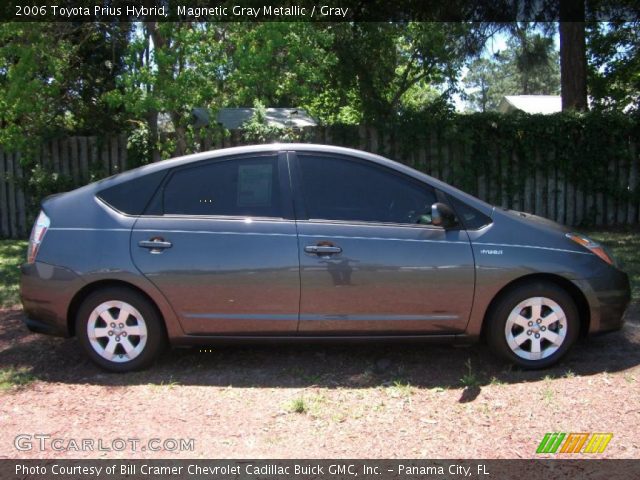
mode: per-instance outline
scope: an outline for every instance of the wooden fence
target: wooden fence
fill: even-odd
[[[83,185],[93,180],[123,171],[127,168],[127,140],[124,135],[105,138],[91,137],[71,137],[46,143],[36,152],[33,164],[39,166],[43,174],[50,175],[57,174],[59,184],[68,186],[70,188]],[[30,223],[33,219],[34,209],[29,207],[36,206],[40,199],[30,198],[25,192],[29,191],[28,184],[34,172],[24,170],[21,153],[6,152],[0,146],[0,237],[21,238],[28,236],[31,227]]]
[[[347,128],[318,127],[309,132],[306,141],[353,147],[387,156],[443,180],[493,204],[537,214],[568,225],[610,226],[639,224],[638,179],[639,161],[635,143],[630,141],[627,154],[613,158],[602,165],[602,174],[609,183],[607,188],[592,188],[587,184],[574,183],[566,171],[546,167],[545,158],[555,155],[553,150],[541,146],[536,159],[525,161],[512,152],[491,152],[483,162],[482,168],[478,168],[477,152],[470,151],[468,144],[444,137],[436,132],[426,133],[412,143],[401,139],[397,132],[381,132],[373,128],[362,127]],[[89,137],[72,137],[43,144],[34,161],[45,172],[56,172],[73,187],[127,169],[127,138],[122,135],[107,138]],[[20,154],[4,152],[0,149],[0,237],[20,238],[28,235],[31,221],[39,200],[26,194],[25,185],[32,172],[24,172]],[[218,134],[200,138],[195,149],[204,150],[233,146],[243,143],[238,135],[222,135]]]

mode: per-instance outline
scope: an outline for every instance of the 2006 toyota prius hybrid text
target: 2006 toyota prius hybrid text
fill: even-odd
[[[544,368],[560,360],[580,335],[619,329],[630,298],[629,278],[601,245],[558,224],[536,216],[495,207],[416,170],[381,157],[355,150],[321,145],[282,144],[234,148],[182,157],[149,165],[44,200],[30,238],[27,263],[22,266],[21,293],[28,327],[35,332],[77,337],[92,360],[111,371],[128,371],[148,366],[168,343],[176,345],[237,341],[380,340],[447,340],[461,342],[485,338],[494,352],[525,368]]]

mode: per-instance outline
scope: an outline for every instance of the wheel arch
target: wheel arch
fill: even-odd
[[[567,292],[572,298],[578,311],[580,328],[579,336],[585,336],[589,330],[591,319],[591,313],[588,301],[584,293],[572,282],[566,278],[556,274],[544,273],[534,273],[517,278],[513,280],[498,291],[494,296],[486,310],[483,318],[481,332],[481,338],[485,338],[488,321],[498,301],[505,295],[524,284],[536,282],[541,282],[552,283],[558,286]]]
[[[105,288],[114,287],[126,288],[141,295],[147,299],[156,312],[163,328],[165,337],[167,336],[167,329],[166,320],[161,310],[152,297],[140,288],[126,281],[109,279],[97,280],[86,285],[75,294],[69,305],[67,313],[67,325],[69,336],[75,336],[75,321],[79,308],[87,297],[94,292]]]

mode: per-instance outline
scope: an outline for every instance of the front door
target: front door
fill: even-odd
[[[296,334],[300,291],[298,252],[295,223],[292,216],[288,171],[285,156],[275,154],[255,155],[206,161],[178,168],[171,172],[149,207],[150,211],[136,222],[131,236],[131,250],[135,264],[164,294],[176,312],[186,333],[194,335],[231,335]]]
[[[386,167],[349,157],[299,152],[295,163],[296,195],[301,273],[300,334],[367,335],[449,334],[464,331],[469,317],[474,289],[474,263],[470,243],[465,229],[445,230],[430,224],[431,205],[436,201],[436,192],[432,187]]]

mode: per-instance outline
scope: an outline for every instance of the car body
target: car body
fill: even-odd
[[[491,346],[510,360],[527,368],[545,367],[560,359],[579,335],[620,329],[630,296],[629,280],[602,247],[558,224],[536,216],[495,207],[423,173],[380,156],[341,147],[303,144],[277,144],[233,148],[196,154],[144,166],[44,200],[32,234],[28,262],[22,266],[21,296],[29,327],[32,331],[80,338],[91,357],[105,368],[124,371],[149,365],[167,341],[173,345],[208,344],[231,341],[372,340],[439,340],[467,342],[486,336]]]

